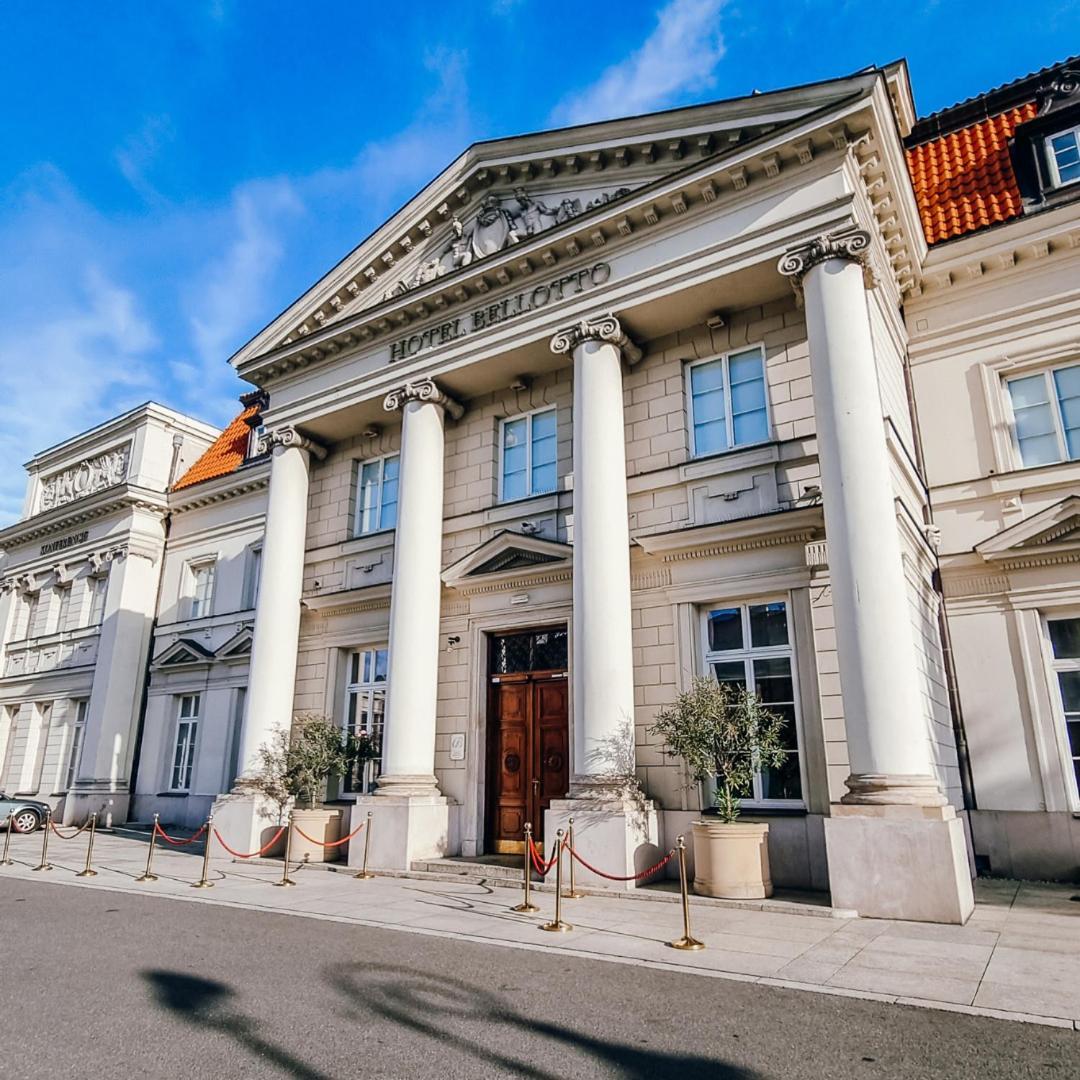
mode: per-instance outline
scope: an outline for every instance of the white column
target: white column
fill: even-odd
[[[260,452],[272,451],[269,492],[248,683],[238,756],[239,774],[237,787],[242,787],[242,778],[256,767],[260,748],[277,728],[289,730],[292,720],[300,620],[311,455],[325,458],[325,450],[287,425],[265,434]]]
[[[407,384],[384,398],[386,411],[402,411],[398,514],[394,545],[394,569],[388,645],[389,661],[386,713],[378,794],[382,796],[438,794],[434,769],[439,650],[444,473],[444,419],[447,411],[456,419],[462,415],[462,407],[440,390],[432,380]]]
[[[572,792],[583,793],[633,781],[635,764],[633,659],[631,625],[630,562],[622,374],[622,355],[635,363],[641,355],[612,315],[592,321],[586,320],[557,334],[550,343],[554,353],[572,353],[574,365],[573,416],[573,682],[574,752]]]
[[[862,261],[870,238],[863,230],[844,230],[789,253],[780,270],[795,277],[803,289],[811,360],[818,447],[841,681],[851,770],[845,802],[942,804],[946,801],[931,771],[925,713],[917,683],[918,673],[873,346]]]
[[[923,705],[874,351],[865,280],[870,234],[850,227],[819,238],[786,254],[778,266],[802,291],[805,305],[840,678],[851,773],[846,782],[849,791],[824,821],[832,904],[873,917],[964,923],[974,906],[963,827],[931,770],[928,722]]]

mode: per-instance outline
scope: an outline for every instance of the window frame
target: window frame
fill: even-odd
[[[40,620],[41,594],[40,589],[23,593],[23,609],[20,615],[23,625],[21,637],[15,640],[28,641],[40,635],[34,634],[35,624]]]
[[[686,362],[684,370],[684,385],[685,413],[689,437],[690,458],[702,459],[767,444],[775,440],[767,372],[767,352],[763,342],[757,342],[702,358]],[[730,358],[757,350],[760,355],[764,397],[766,433],[764,438],[753,442],[734,443],[734,418],[731,403]],[[692,377],[693,369],[722,360],[725,398],[725,422],[728,445],[720,450],[698,451],[697,444]]]
[[[371,794],[381,773],[383,740],[385,733],[387,693],[389,685],[389,658],[388,645],[383,643],[371,643],[348,649],[345,656],[345,676],[341,725],[342,731],[356,734],[362,731],[379,736],[380,753],[377,757],[365,762],[359,788],[353,785],[353,775],[340,777],[342,795],[351,798]],[[366,715],[370,722],[361,728],[349,727],[350,701],[355,697],[357,704],[355,715]],[[379,652],[386,655],[385,667],[386,675],[381,682],[374,678]],[[363,678],[366,653],[372,656],[372,678],[367,681]],[[376,695],[381,695],[382,701],[381,724],[374,723]],[[353,682],[351,675],[355,657],[358,661],[359,679]]]
[[[214,555],[190,560],[186,564],[186,573],[185,598],[187,602],[186,618],[191,619],[207,618],[214,614],[214,604],[216,588],[216,573],[218,557]],[[209,575],[208,579],[209,583],[206,595],[201,601],[198,595],[199,583],[199,573],[203,571],[208,571]],[[197,606],[205,602],[205,609]]]
[[[248,546],[246,554],[245,566],[244,601],[245,609],[253,609],[257,607],[257,603],[261,580],[263,548],[263,543],[259,541]]]
[[[194,768],[197,748],[198,730],[201,717],[202,693],[176,694],[174,737],[172,741],[169,769],[167,780],[167,790],[171,793],[186,794],[190,793],[195,775]],[[184,701],[193,701],[192,711],[188,715],[184,715]],[[187,727],[186,737],[181,745],[181,731]],[[174,783],[179,768],[182,784]]]
[[[755,660],[784,658],[788,660],[791,674],[796,747],[798,759],[801,794],[800,799],[770,799],[760,797],[762,778],[760,769],[755,772],[752,798],[739,800],[743,809],[750,812],[777,810],[804,811],[808,808],[806,746],[804,734],[797,657],[798,644],[796,638],[791,595],[784,593],[708,602],[698,605],[699,660],[704,676],[714,677],[713,663],[742,662],[747,676],[747,689],[756,688],[756,676],[753,666]],[[788,641],[782,646],[751,646],[749,608],[771,603],[783,603],[785,607]],[[743,648],[736,650],[713,650],[709,648],[708,624],[710,611],[739,608],[743,635]],[[713,789],[716,781],[706,781],[708,788]]]
[[[1080,175],[1070,180],[1062,180],[1060,174],[1055,152],[1052,143],[1053,139],[1066,135],[1072,135],[1079,154],[1080,152],[1080,124],[1049,132],[1043,139],[1043,148],[1053,189],[1065,188],[1080,183]]]
[[[1080,757],[1073,756],[1069,738],[1067,713],[1058,675],[1063,672],[1080,671],[1080,657],[1055,659],[1049,624],[1056,621],[1071,621],[1080,622],[1080,613],[1067,609],[1042,615],[1042,626],[1051,696],[1055,718],[1055,736],[1059,747],[1066,776],[1067,800],[1073,813],[1080,812],[1080,778],[1077,774],[1076,762],[1080,762]]]
[[[104,620],[108,586],[108,576],[104,574],[89,576],[88,581],[89,600],[86,625],[88,627],[100,626]]]
[[[353,524],[353,537],[365,537],[385,533],[391,533],[396,530],[399,512],[395,511],[395,520],[392,526],[382,527],[381,521],[383,506],[383,490],[385,482],[385,467],[387,461],[396,459],[399,464],[398,474],[399,496],[396,504],[400,509],[400,487],[401,483],[400,462],[400,450],[375,457],[357,459],[354,477],[355,503],[352,526]],[[363,511],[362,498],[362,478],[364,466],[374,464],[379,464],[379,475],[377,484],[378,500],[373,514],[380,523],[378,527],[365,530],[361,529],[361,516]]]
[[[540,406],[534,409],[509,416],[500,419],[498,433],[498,475],[497,502],[510,504],[534,498],[555,494],[558,490],[558,406],[554,404]],[[533,491],[533,439],[532,435],[534,416],[552,412],[555,417],[555,435],[556,445],[555,468],[556,474],[554,487],[547,491]],[[526,419],[526,461],[525,470],[527,489],[526,494],[509,498],[504,493],[505,432],[507,425]]]
[[[1054,377],[1057,371],[1075,368],[1080,369],[1080,361],[1073,360],[1072,362],[1058,363],[1003,376],[1004,392],[1007,408],[1012,449],[1017,467],[1022,470],[1053,466],[1080,460],[1080,456],[1070,457],[1061,405]],[[1024,462],[1016,422],[1015,408],[1010,387],[1011,383],[1031,378],[1041,375],[1048,390],[1048,403],[1051,407],[1055,435],[1060,454],[1056,461],[1028,465]]]
[[[73,699],[70,704],[74,706],[75,714],[71,726],[71,741],[68,748],[67,761],[65,767],[65,775],[64,791],[70,791],[80,768],[83,748],[88,707],[88,699]]]
[[[57,595],[57,601],[54,622],[53,633],[62,633],[67,630],[70,619],[71,591],[71,584],[54,586],[54,591]]]

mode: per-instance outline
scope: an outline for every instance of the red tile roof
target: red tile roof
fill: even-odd
[[[1037,115],[1036,103],[1032,101],[908,149],[907,161],[926,238],[931,245],[1018,217],[1023,213],[1021,197],[1009,155],[1008,142],[1017,126]]]
[[[179,490],[201,482],[227,475],[236,471],[243,463],[247,455],[251,429],[246,421],[260,411],[260,406],[255,404],[245,408],[238,416],[234,418],[215,441],[190,467],[173,486],[172,490]]]

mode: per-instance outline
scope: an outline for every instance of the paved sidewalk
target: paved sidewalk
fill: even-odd
[[[540,915],[521,915],[508,910],[521,896],[510,890],[466,882],[380,877],[367,881],[309,866],[293,870],[296,888],[273,888],[281,867],[212,861],[213,889],[191,889],[201,870],[201,857],[189,849],[155,851],[156,883],[135,883],[145,865],[147,840],[99,834],[95,852],[96,877],[78,878],[85,856],[85,841],[50,840],[51,872],[33,872],[41,852],[41,836],[12,838],[12,867],[0,867],[0,875],[84,888],[114,890],[458,938],[511,947],[548,951],[791,988],[1080,1029],[1080,916],[1079,887],[996,881],[977,881],[977,909],[965,927],[854,918],[825,918],[822,914],[738,908],[695,903],[692,909],[693,933],[708,946],[701,952],[677,952],[664,944],[681,933],[680,909],[676,904],[594,896],[563,903],[564,917],[575,929],[565,934],[541,933],[538,926],[551,919],[554,899],[550,891],[536,894]]]

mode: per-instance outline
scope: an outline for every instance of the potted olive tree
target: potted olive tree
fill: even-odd
[[[370,739],[361,739],[344,731],[331,720],[315,713],[301,713],[295,717],[290,731],[279,729],[274,732],[270,742],[259,748],[259,771],[248,780],[249,785],[276,803],[282,816],[289,805],[293,805],[292,857],[312,861],[335,861],[338,857],[338,848],[325,846],[339,839],[341,813],[340,809],[319,805],[326,792],[326,782],[331,775],[344,776],[361,760],[371,757],[376,751]]]
[[[752,791],[753,775],[760,769],[780,767],[785,757],[782,736],[785,719],[769,711],[756,695],[740,687],[721,684],[711,677],[700,677],[668,707],[657,713],[652,731],[663,738],[671,754],[684,759],[695,786],[716,777],[715,815],[692,823],[695,867],[694,890],[699,894],[728,898],[763,898],[772,894],[768,852],[768,823],[740,822],[740,793]]]

